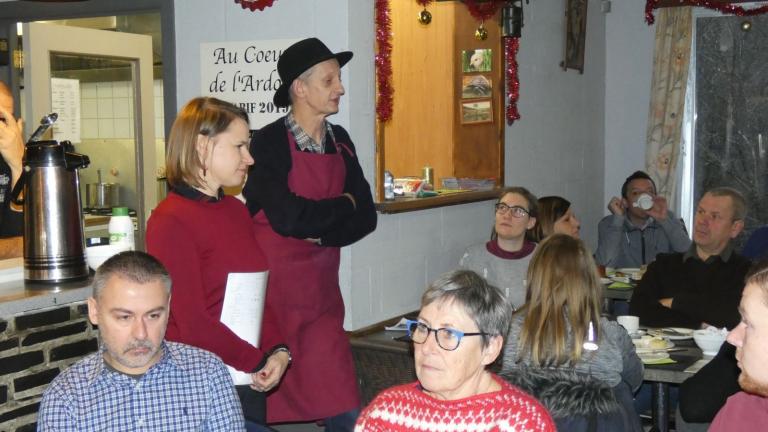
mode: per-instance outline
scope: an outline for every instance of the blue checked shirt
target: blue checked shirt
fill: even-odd
[[[149,431],[153,432],[208,431],[245,431],[241,406],[229,373],[219,358],[204,350],[178,343],[164,342],[162,359],[137,380],[105,366],[101,352],[95,353],[81,360],[59,375],[44,392],[37,424],[38,431]]]

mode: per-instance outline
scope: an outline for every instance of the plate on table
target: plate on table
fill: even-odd
[[[670,357],[669,353],[665,352],[654,352],[650,353],[638,353],[638,357],[640,358],[643,363],[654,362],[658,362],[658,361],[666,359]]]
[[[693,338],[693,329],[674,327],[661,328],[663,329],[658,330],[658,335],[671,340],[685,340]]]
[[[663,347],[653,348],[649,346],[645,346],[642,342],[642,340],[634,339],[632,340],[635,345],[637,354],[647,354],[657,352],[661,352],[669,349],[674,347],[675,345],[674,343],[668,340],[664,340],[665,344]]]
[[[612,279],[605,277],[601,277],[600,280],[601,283],[605,285],[611,284],[613,281]]]
[[[638,268],[619,268],[615,270],[617,271],[616,272],[629,278],[635,280],[640,280],[642,277],[643,273],[642,269]]]

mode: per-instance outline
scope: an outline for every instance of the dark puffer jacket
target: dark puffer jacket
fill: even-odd
[[[559,432],[613,432],[617,431],[642,432],[642,427],[633,405],[632,391],[630,385],[623,381],[614,387],[610,387],[603,382],[587,375],[561,369],[545,369],[521,368],[501,374],[504,379],[535,397],[546,407],[555,421]]]

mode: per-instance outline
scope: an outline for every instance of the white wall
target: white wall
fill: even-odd
[[[612,4],[612,10],[606,17],[606,26],[605,119],[605,160],[604,203],[607,204],[611,197],[620,195],[620,188],[625,178],[635,170],[644,169],[647,119],[649,107],[655,27],[646,25],[644,18],[645,1],[636,1],[614,0]],[[604,204],[603,214],[608,214]]]
[[[592,247],[596,237],[594,228],[603,206],[604,135],[605,19],[596,0],[589,1],[586,66],[584,76],[573,71],[563,72],[559,67],[563,46],[563,2],[538,0],[527,5],[520,53],[521,111],[523,118],[507,130],[506,168],[507,184],[528,185],[537,194],[561,194],[570,199],[584,222],[583,235]],[[178,69],[178,105],[199,94],[199,43],[214,41],[319,37],[333,50],[351,49],[356,56],[345,69],[343,78],[348,92],[343,100],[340,113],[330,119],[349,130],[355,142],[364,171],[371,182],[374,177],[374,63],[373,1],[349,0],[302,0],[280,1],[264,11],[250,12],[226,1],[194,0],[176,0],[176,41]],[[346,329],[357,329],[418,307],[418,301],[426,284],[442,272],[452,269],[466,246],[488,239],[493,212],[489,201],[393,215],[379,215],[379,228],[364,240],[342,251],[341,284],[347,308]]]
[[[574,70],[563,71],[559,66],[563,58],[564,24],[563,3],[555,1],[535,1],[525,6],[525,19],[518,58],[521,93],[519,107],[522,118],[507,128],[506,143],[506,184],[517,184],[529,187],[538,196],[559,195],[568,199],[581,222],[582,237],[593,250],[596,246],[596,225],[602,205],[603,173],[603,103],[605,68],[605,16],[600,10],[600,1],[591,0],[588,5],[585,65],[583,75]]]

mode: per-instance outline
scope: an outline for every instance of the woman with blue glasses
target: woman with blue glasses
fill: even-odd
[[[556,431],[553,422],[546,410],[533,398],[486,369],[500,354],[509,327],[511,311],[502,293],[472,271],[457,271],[443,276],[433,283],[422,297],[422,306],[417,320],[408,322],[408,333],[414,344],[415,368],[418,382],[394,387],[380,393],[363,412],[357,422],[355,431],[409,431],[495,430]]]

